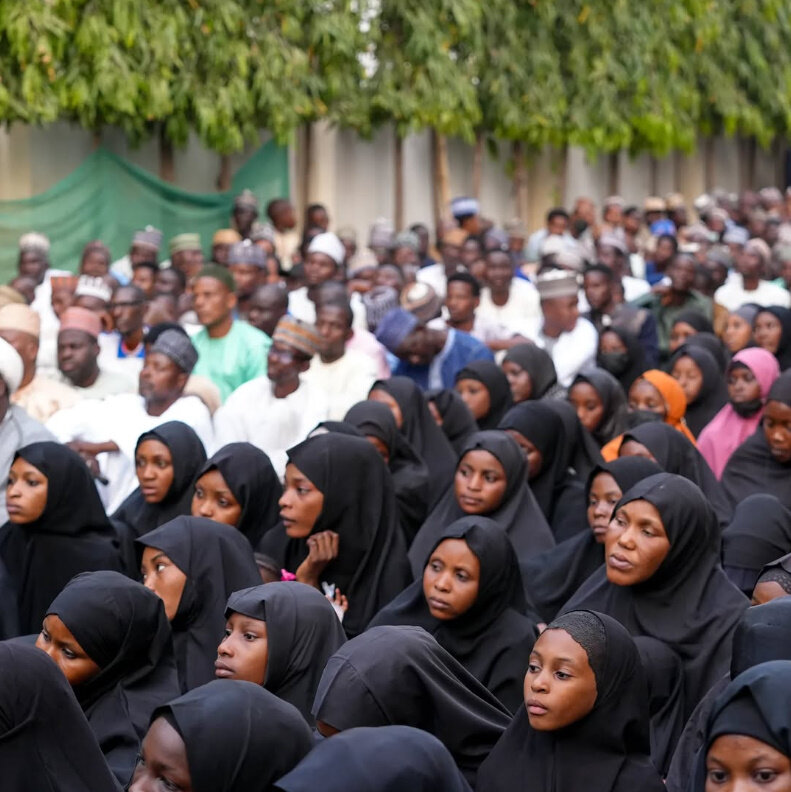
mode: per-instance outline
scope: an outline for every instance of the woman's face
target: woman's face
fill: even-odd
[[[456,471],[454,483],[456,500],[463,511],[467,514],[488,514],[500,506],[507,487],[507,480],[504,468],[497,458],[488,451],[477,449],[466,453],[461,459]]]
[[[366,439],[377,451],[386,463],[389,464],[390,454],[388,446],[379,438],[373,435],[366,435]]]
[[[657,463],[657,460],[646,446],[633,439],[629,439],[623,442],[619,450],[619,457],[631,457],[629,456],[641,457]]]
[[[196,482],[191,507],[192,516],[206,518],[235,527],[239,524],[242,514],[242,508],[231,491],[220,471],[215,468],[202,475]]]
[[[703,373],[693,359],[683,355],[674,363],[671,374],[679,383],[685,394],[687,406],[691,404],[698,398],[703,385]]]
[[[759,312],[755,320],[753,333],[756,344],[760,347],[765,349],[774,355],[778,350],[782,335],[782,326],[778,318],[768,312]]]
[[[749,322],[737,314],[730,314],[727,321],[725,329],[723,333],[723,339],[727,347],[731,353],[735,353],[747,347],[751,340],[753,335],[753,329]]]
[[[550,629],[544,631],[536,642],[530,655],[528,668],[524,681],[524,701],[531,727],[538,731],[554,731],[570,725],[582,719],[592,711],[597,697],[596,678],[585,651],[564,629]]]
[[[531,480],[540,474],[543,467],[543,455],[535,445],[523,435],[515,430],[509,429],[505,432],[513,438],[524,452],[527,462],[527,474],[528,480]]]
[[[9,521],[15,524],[28,524],[40,518],[46,507],[48,491],[48,481],[46,476],[35,467],[19,456],[11,466],[7,482],[6,505],[9,517]]]
[[[218,647],[215,665],[215,677],[220,678],[228,678],[252,682],[261,686],[265,682],[269,654],[266,622],[237,613],[232,613],[227,620],[224,637]]]
[[[730,401],[738,404],[750,402],[761,398],[761,391],[760,384],[754,374],[749,368],[742,366],[735,366],[729,371],[727,381],[728,392]]]
[[[588,499],[587,516],[588,522],[597,543],[604,544],[605,538],[615,505],[620,499],[622,495],[621,489],[613,476],[609,473],[602,471],[595,476],[591,485]]]
[[[464,539],[446,539],[435,548],[424,570],[423,577],[423,591],[431,616],[442,621],[457,618],[470,609],[477,599],[480,580],[480,563],[476,555],[472,552]]]
[[[512,361],[506,361],[502,364],[502,368],[508,380],[514,403],[519,403],[530,399],[532,394],[532,384],[530,376],[528,372]]]
[[[677,321],[672,327],[669,339],[669,349],[672,354],[690,338],[698,333],[696,329],[687,323],[682,321]]]
[[[644,582],[653,576],[669,552],[670,544],[659,513],[653,505],[643,500],[636,500],[619,507],[611,521],[605,536],[605,554],[607,578],[613,584],[623,586],[631,586]]]
[[[174,477],[173,459],[170,450],[167,445],[156,439],[148,439],[138,445],[135,459],[136,473],[144,500],[148,503],[160,503],[165,499],[172,485]]]
[[[183,739],[164,717],[158,717],[151,725],[142,743],[140,760],[135,770],[129,792],[160,792],[164,790],[172,790],[176,792],[193,792],[186,748]]]
[[[791,759],[766,743],[745,735],[728,734],[717,737],[706,754],[706,777],[705,792],[789,792],[791,788]]]
[[[776,581],[760,581],[754,588],[751,600],[751,605],[761,605],[781,597],[789,596],[788,592]]]
[[[379,402],[385,404],[391,411],[396,422],[398,428],[401,429],[403,425],[403,415],[399,405],[395,398],[386,391],[380,388],[376,388],[369,393],[368,400]]]
[[[44,618],[42,629],[35,642],[35,646],[47,653],[60,669],[71,686],[75,687],[87,682],[98,674],[101,669],[85,652],[60,618],[54,614],[49,614]]]
[[[777,462],[784,463],[791,461],[791,407],[781,402],[772,400],[766,404],[763,419],[763,430],[772,455]]]
[[[649,412],[653,412],[665,418],[667,414],[667,410],[664,399],[658,389],[648,381],[643,379],[637,379],[632,385],[629,390],[628,399],[629,409],[633,411],[643,410]]]
[[[599,427],[604,415],[604,405],[598,392],[591,384],[584,382],[579,382],[570,389],[568,396],[570,403],[575,407],[579,420],[588,431],[593,432]]]
[[[283,493],[278,503],[280,510],[280,517],[283,522],[287,535],[293,538],[305,538],[309,536],[315,524],[323,509],[324,495],[292,462],[286,465],[284,481],[285,485]]]
[[[177,613],[187,578],[186,574],[162,551],[153,547],[146,547],[143,552],[141,564],[141,575],[143,584],[162,599],[167,618],[171,622]]]
[[[469,409],[476,421],[486,416],[491,408],[491,401],[489,391],[483,383],[477,380],[471,379],[461,379],[454,384],[456,390]]]

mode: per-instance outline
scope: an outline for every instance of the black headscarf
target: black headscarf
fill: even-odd
[[[565,630],[585,651],[596,679],[597,696],[592,711],[575,723],[556,731],[536,731],[530,725],[524,705],[481,767],[476,792],[512,792],[523,788],[529,778],[531,792],[547,792],[581,790],[588,792],[661,792],[664,788],[649,756],[648,685],[637,648],[627,631],[613,619],[605,615],[588,611],[576,611],[560,617],[546,628]]]
[[[601,455],[600,449],[591,435],[582,425],[573,406],[566,399],[552,399],[545,403],[559,416],[563,424],[567,441],[568,461],[569,468],[579,481],[583,483],[593,468],[604,461]]]
[[[791,311],[787,308],[777,306],[761,307],[753,321],[753,328],[758,317],[762,313],[770,313],[781,323],[781,335],[777,350],[774,353],[779,365],[781,372],[791,367]]]
[[[513,713],[521,702],[525,662],[536,636],[536,626],[524,614],[526,606],[517,558],[508,536],[497,523],[487,518],[468,516],[453,523],[444,530],[424,561],[424,569],[433,551],[444,539],[463,539],[481,564],[477,598],[469,610],[457,618],[449,620],[437,620],[431,614],[424,594],[422,575],[374,618],[370,626],[391,625],[411,625],[423,627],[457,660],[495,695]]]
[[[593,430],[592,435],[599,445],[602,446],[625,431],[627,426],[628,406],[625,393],[618,380],[610,373],[602,369],[597,368],[577,376],[574,380],[571,387],[578,383],[587,383],[596,391],[603,406],[603,414],[599,425]]]
[[[431,493],[432,505],[452,478],[456,463],[456,454],[449,440],[437,424],[430,412],[424,395],[414,381],[405,376],[396,376],[389,379],[376,381],[370,390],[382,390],[389,394],[398,404],[404,421],[400,429],[418,455],[428,467],[434,488]]]
[[[347,640],[341,624],[331,604],[317,589],[301,583],[290,581],[261,585],[235,592],[229,598],[226,610],[226,619],[234,612],[266,623],[268,647],[268,656],[264,687],[282,699],[295,706],[312,727],[313,721],[310,711],[320,678],[327,660]]]
[[[677,652],[684,665],[685,687],[685,717],[689,714],[710,687],[727,669],[730,658],[730,639],[740,616],[749,603],[739,590],[731,584],[719,565],[719,533],[714,512],[699,488],[683,477],[662,472],[644,479],[630,489],[616,506],[616,510],[635,500],[644,500],[653,505],[659,513],[670,544],[668,554],[650,579],[636,586],[619,586],[608,582],[605,566],[594,573],[564,607],[563,612],[583,607],[607,613],[620,621],[632,635],[644,635],[661,640]]]
[[[731,359],[730,353],[725,347],[719,337],[712,332],[700,332],[686,339],[684,346],[690,346],[694,348],[703,348],[713,357],[721,374],[725,374],[730,363]]]
[[[347,635],[352,636],[362,631],[375,613],[407,585],[409,576],[404,539],[400,527],[392,479],[381,456],[366,439],[332,433],[311,438],[288,450],[288,458],[324,496],[323,508],[312,530],[313,534],[329,530],[339,533],[339,555],[322,571],[322,579],[334,583],[349,600],[349,608],[345,615],[343,625]],[[281,523],[265,536],[259,550],[274,559],[283,568],[294,573],[308,555],[307,540],[289,538]]]
[[[428,514],[431,486],[429,469],[412,447],[406,437],[399,432],[391,411],[387,406],[379,402],[369,400],[356,404],[347,413],[343,421],[359,430],[362,435],[376,437],[387,447],[389,454],[388,467],[391,473],[400,515],[400,522],[409,545]]]
[[[187,578],[177,611],[171,623],[180,685],[184,692],[214,679],[214,663],[225,624],[224,611],[227,600],[231,592],[259,584],[261,579],[249,543],[235,528],[203,518],[180,516],[137,540],[140,554],[147,547],[153,547],[165,553]]]
[[[40,629],[47,607],[70,579],[81,572],[106,569],[118,571],[122,569],[119,540],[106,515],[93,480],[84,461],[74,451],[56,442],[37,442],[18,450],[14,458],[21,458],[38,469],[47,479],[48,487],[46,506],[41,516],[33,522],[22,525],[7,522],[0,530],[0,557],[16,589],[19,615],[19,628],[22,634],[37,633]]]
[[[592,530],[587,530],[528,560],[521,565],[530,603],[545,622],[551,621],[560,609],[592,573],[604,563],[604,546],[596,542]],[[585,491],[585,499],[587,504],[595,477],[602,472],[609,473],[616,481],[622,493],[627,492],[634,484],[651,475],[662,472],[656,463],[640,457],[626,457],[596,466],[589,476]]]
[[[285,792],[315,792],[319,778],[322,792],[441,792],[471,792],[470,787],[456,766],[451,755],[437,738],[425,731],[407,726],[354,727],[319,743],[298,766],[276,784],[276,788]]]
[[[248,540],[252,547],[256,547],[265,533],[279,522],[279,509],[278,502],[282,494],[282,486],[268,456],[257,447],[245,442],[236,442],[223,446],[206,462],[197,475],[196,479],[213,470],[218,470],[241,507],[241,514],[237,528]]]
[[[495,429],[505,413],[512,405],[512,396],[507,377],[499,366],[492,361],[482,360],[473,361],[456,373],[455,382],[465,379],[478,381],[485,387],[489,395],[490,406],[486,415],[477,420],[479,430]]]
[[[451,753],[457,766],[474,788],[477,770],[507,726],[510,716],[498,700],[422,628],[407,626],[385,626],[373,628],[345,644],[328,662],[320,683],[313,709],[315,718],[341,731],[361,726],[405,725],[423,729],[437,737]]]
[[[495,456],[504,469],[507,485],[502,501],[496,509],[485,516],[497,523],[507,534],[520,561],[554,546],[554,539],[527,482],[525,457],[516,442],[502,431],[495,430],[476,433],[469,438],[462,451],[459,464],[466,453],[476,450],[484,450]],[[453,481],[417,534],[409,550],[409,558],[413,576],[417,578],[422,577],[427,557],[436,545],[446,528],[466,515],[457,501]]]
[[[479,430],[477,424],[470,411],[457,392],[453,389],[437,389],[426,392],[426,398],[435,405],[442,419],[442,430],[457,454],[469,435]]]
[[[249,682],[233,680],[215,680],[185,694],[156,711],[151,721],[163,715],[177,729],[185,744],[193,792],[249,792],[253,790],[267,792],[274,789],[274,782],[295,767],[310,750],[313,742],[310,730],[296,708],[259,686]]]
[[[146,732],[152,711],[180,693],[170,628],[161,599],[151,591],[117,572],[86,572],[73,578],[47,609],[47,614],[57,615],[85,652],[102,669],[93,679],[73,689],[85,713],[108,763],[116,777],[123,785],[127,784],[133,772],[142,739]]]
[[[684,357],[690,358],[700,371],[702,376],[702,384],[699,394],[692,403],[688,403],[684,418],[687,425],[696,438],[704,428],[728,401],[728,391],[724,375],[712,354],[702,347],[691,344],[685,344],[680,347],[670,360],[670,372],[678,360]]]
[[[120,792],[121,788],[107,765],[94,735],[62,671],[45,653],[33,647],[4,641],[0,646],[0,761],[3,788],[15,792]]]
[[[531,384],[531,393],[530,400],[538,400],[545,396],[552,387],[557,384],[557,376],[553,360],[547,352],[534,344],[517,344],[509,349],[503,359],[503,363],[508,362],[513,362],[521,368],[529,375]]]
[[[791,595],[791,554],[788,554],[765,565],[759,575],[756,585],[763,582],[775,582],[786,592],[784,593]]]
[[[608,371],[618,379],[625,393],[627,393],[634,381],[650,368],[646,360],[645,353],[641,343],[637,336],[624,328],[611,325],[602,331],[602,335],[606,332],[612,332],[621,340],[627,351],[623,360],[611,358],[611,353],[598,352],[596,365]]]
[[[713,326],[710,320],[699,311],[688,309],[680,312],[676,315],[673,321],[673,325],[682,322],[687,324],[694,328],[698,333],[709,332],[713,332]]]

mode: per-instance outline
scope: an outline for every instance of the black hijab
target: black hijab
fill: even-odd
[[[412,447],[406,437],[399,432],[391,411],[386,405],[373,401],[364,401],[355,405],[347,412],[344,421],[358,430],[364,436],[372,436],[378,439],[387,447],[389,454],[388,465],[392,478],[399,509],[401,525],[409,545],[428,514],[430,495],[430,476],[428,468]]]
[[[608,371],[619,380],[623,389],[627,394],[634,381],[650,368],[647,362],[642,344],[636,335],[624,328],[615,326],[611,326],[602,330],[601,336],[608,332],[614,333],[621,341],[627,350],[624,356],[615,356],[611,353],[598,352],[596,365]]]
[[[268,456],[258,448],[246,442],[236,442],[223,446],[204,464],[195,479],[212,470],[218,470],[241,507],[241,514],[237,528],[248,540],[252,547],[256,547],[265,533],[279,522],[279,509],[278,502],[282,494],[282,486]]]
[[[695,364],[702,374],[702,384],[699,394],[692,403],[688,403],[684,419],[691,432],[697,437],[704,428],[728,401],[728,392],[725,377],[713,355],[703,347],[690,344],[684,344],[676,352],[671,359],[669,368],[671,372],[676,362],[682,358],[687,357]]]
[[[553,386],[557,385],[557,376],[553,360],[546,351],[531,343],[526,343],[513,346],[506,353],[502,362],[513,362],[529,375],[531,384],[531,393],[530,400],[537,400],[543,398]]]
[[[102,669],[93,679],[74,688],[74,692],[85,713],[108,763],[116,777],[125,786],[128,782],[134,769],[140,747],[154,709],[180,694],[170,628],[161,599],[142,585],[116,572],[99,571],[80,574],[71,580],[47,609],[47,613],[58,616],[85,652]]]
[[[370,626],[391,625],[410,625],[422,627],[433,635],[439,643],[511,711],[515,711],[521,702],[525,662],[536,636],[536,626],[524,614],[526,606],[517,558],[508,536],[497,523],[484,517],[468,516],[453,523],[444,530],[424,560],[424,569],[433,551],[444,539],[463,539],[481,564],[477,598],[469,610],[453,620],[437,620],[431,614],[424,594],[422,574],[374,618]]]
[[[700,332],[686,339],[684,346],[691,346],[695,348],[703,348],[713,357],[721,374],[724,375],[730,363],[731,359],[730,353],[725,347],[719,337],[712,332]]]
[[[317,589],[297,581],[271,583],[237,591],[230,596],[226,609],[226,619],[235,612],[266,623],[268,647],[268,656],[264,688],[296,707],[312,727],[313,721],[310,711],[320,678],[327,660],[347,640],[341,624],[331,604]]]
[[[521,565],[530,603],[545,622],[551,621],[562,607],[592,573],[604,563],[604,546],[596,542],[593,532],[589,529],[528,560]],[[616,481],[622,493],[627,492],[634,484],[651,475],[662,472],[656,463],[640,457],[626,457],[596,466],[589,476],[585,490],[585,500],[587,504],[595,477],[602,472],[609,473]]]
[[[756,585],[763,582],[775,582],[784,590],[786,594],[791,595],[791,553],[769,563],[764,566],[759,575]]]
[[[713,326],[710,320],[698,311],[689,309],[683,310],[676,315],[673,321],[673,326],[678,323],[682,322],[687,324],[694,328],[698,333],[709,332],[713,332]]]
[[[499,422],[505,413],[512,405],[512,396],[507,377],[499,366],[492,361],[478,360],[470,363],[457,373],[455,379],[456,384],[462,379],[474,380],[481,383],[486,389],[489,395],[490,405],[488,413],[477,421],[478,428],[483,430],[496,428]]]
[[[545,403],[558,415],[563,423],[567,443],[568,459],[568,465],[572,473],[580,483],[584,482],[592,469],[597,465],[604,461],[599,448],[592,436],[582,425],[574,407],[566,399],[560,400],[549,400]]]
[[[361,726],[405,725],[423,729],[437,737],[451,753],[457,766],[474,788],[477,770],[507,726],[510,716],[497,699],[422,628],[407,626],[385,626],[373,628],[345,644],[328,662],[320,682],[313,709],[315,718],[341,731]]]
[[[213,679],[217,647],[223,637],[225,604],[231,592],[259,584],[261,579],[249,543],[235,528],[203,518],[180,516],[137,540],[140,554],[148,546],[164,552],[187,578],[177,611],[171,623],[181,691],[190,690]]]
[[[596,368],[578,376],[574,379],[571,388],[578,383],[587,383],[596,391],[603,406],[603,414],[599,425],[593,430],[592,435],[598,444],[602,446],[625,431],[628,417],[628,406],[626,396],[618,380],[610,373],[602,369]]]
[[[157,710],[152,718],[165,717],[179,733],[185,744],[193,792],[268,792],[274,789],[274,782],[295,767],[311,749],[313,741],[309,727],[294,707],[263,688],[250,682],[233,680],[215,680],[187,693]]]
[[[426,392],[426,399],[434,404],[442,419],[442,430],[457,454],[462,446],[466,441],[467,437],[478,430],[477,424],[466,404],[454,389],[437,389]]]
[[[647,477],[632,487],[616,505],[615,510],[635,500],[645,500],[658,510],[670,544],[669,552],[652,577],[637,586],[617,586],[608,581],[605,567],[600,568],[583,585],[564,607],[563,612],[583,607],[607,613],[620,621],[633,636],[644,635],[663,641],[679,655],[684,665],[685,718],[710,687],[727,669],[730,658],[730,639],[739,619],[749,602],[726,577],[719,564],[719,533],[714,512],[699,488],[683,477],[666,473]]]
[[[315,792],[319,778],[322,792],[439,792],[471,792],[470,787],[456,766],[449,752],[437,738],[425,731],[407,726],[378,726],[353,728],[320,742],[298,766],[276,784],[276,788],[285,792]]]
[[[366,439],[331,433],[308,439],[288,451],[288,461],[296,466],[324,496],[323,508],[312,530],[312,534],[330,530],[339,534],[339,555],[322,571],[322,579],[334,583],[349,600],[349,608],[345,615],[343,625],[347,635],[352,636],[362,631],[375,613],[407,585],[409,576],[404,539],[400,527],[392,479],[381,456]],[[307,539],[291,539],[281,524],[264,536],[259,551],[273,558],[283,568],[294,573],[308,554]]]
[[[574,611],[560,617],[546,628],[565,631],[584,649],[596,679],[597,696],[592,711],[573,724],[555,731],[538,731],[531,728],[525,706],[521,707],[505,733],[481,767],[476,792],[511,792],[525,788],[525,780],[530,779],[530,792],[583,791],[590,792],[661,792],[664,788],[649,756],[648,685],[637,648],[627,631],[613,619],[605,615],[588,611]]]
[[[495,430],[476,433],[469,438],[462,451],[459,464],[466,453],[476,450],[484,450],[495,456],[504,469],[507,485],[502,501],[496,509],[485,516],[494,521],[508,536],[520,561],[554,546],[552,534],[532,493],[526,477],[526,461],[523,453],[515,441],[503,432]],[[466,516],[456,498],[454,482],[452,482],[416,536],[409,550],[409,559],[414,578],[421,578],[427,557],[437,544],[445,529],[453,523]]]
[[[73,451],[60,443],[46,441],[31,444],[17,451],[15,458],[21,458],[38,469],[47,479],[48,487],[46,508],[37,520],[21,526],[8,522],[0,530],[0,557],[7,570],[16,591],[19,616],[19,628],[22,634],[38,633],[47,607],[70,579],[81,572],[106,569],[118,571],[122,569],[119,540],[106,515],[93,480],[85,462]]]
[[[753,321],[753,327],[758,317],[761,313],[770,313],[781,323],[781,335],[777,350],[774,353],[778,361],[781,372],[791,367],[791,311],[787,308],[777,306],[761,307]]]
[[[120,792],[121,788],[107,765],[93,733],[63,673],[42,650],[13,642],[2,642],[0,646],[0,761],[3,788],[18,792]]]

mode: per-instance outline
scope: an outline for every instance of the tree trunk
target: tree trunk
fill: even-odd
[[[395,227],[397,231],[401,231],[404,227],[404,179],[403,156],[403,139],[395,129],[394,154],[394,217]]]
[[[516,211],[518,217],[527,227],[529,220],[528,187],[527,172],[523,147],[521,141],[515,141],[512,146],[512,153],[514,161],[514,170],[513,174]]]
[[[716,183],[716,164],[714,139],[711,137],[706,137],[704,144],[704,162],[705,188],[707,192],[711,191],[714,187]]]
[[[610,195],[616,195],[619,193],[620,177],[620,151],[610,152],[609,159],[609,191]]]
[[[171,141],[166,137],[164,127],[160,128],[159,155],[159,177],[164,181],[171,183],[175,182],[175,171],[174,150]]]
[[[300,215],[304,217],[307,207],[310,202],[310,186],[312,170],[312,160],[313,130],[312,125],[309,121],[304,127],[303,148],[301,179],[300,191],[301,209]]]
[[[217,189],[221,192],[228,192],[231,188],[231,163],[230,156],[226,155],[220,155],[220,166],[217,179]]]
[[[438,230],[441,222],[448,217],[450,201],[449,169],[447,151],[447,141],[444,136],[432,131],[434,158],[434,183],[435,225]]]
[[[484,140],[482,132],[478,132],[476,136],[473,159],[472,184],[472,188],[473,196],[476,200],[480,200],[480,196],[482,179],[483,157]]]
[[[92,146],[93,150],[100,148],[102,143],[102,135],[101,130],[94,130],[92,136]]]
[[[564,144],[558,151],[558,158],[559,160],[557,170],[557,192],[555,204],[559,206],[566,206],[566,194],[568,170],[568,145]]]

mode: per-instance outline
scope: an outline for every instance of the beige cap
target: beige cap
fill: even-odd
[[[685,199],[683,195],[679,193],[671,193],[665,196],[665,202],[668,209],[669,210],[681,209],[686,207]]]
[[[645,212],[663,212],[667,210],[667,206],[665,200],[660,197],[654,196],[650,196],[645,199],[643,208]]]
[[[0,308],[0,330],[16,330],[26,332],[39,339],[40,333],[40,317],[34,310],[27,305],[12,303]]]

